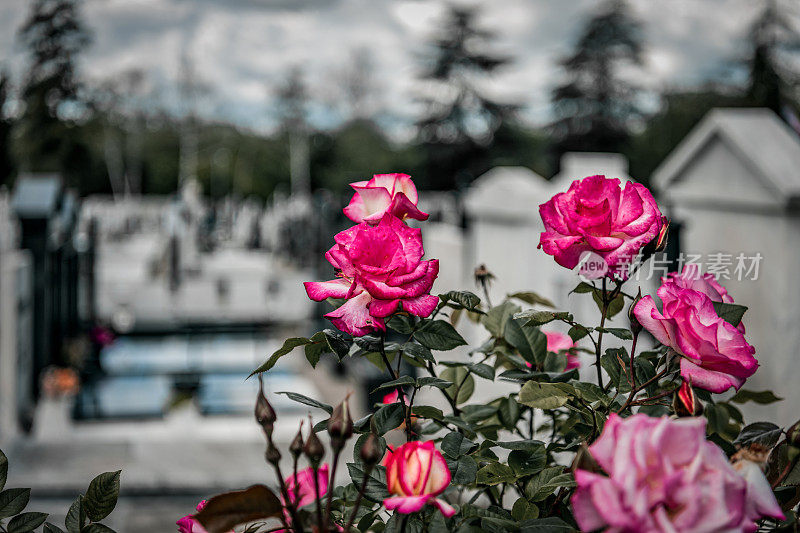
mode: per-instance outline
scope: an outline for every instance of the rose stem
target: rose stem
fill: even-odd
[[[324,528],[322,520],[322,508],[320,502],[321,498],[318,472],[318,468],[312,461],[312,467],[314,479],[314,483],[316,499],[316,511],[317,521],[319,528],[320,532],[324,532]]]
[[[372,467],[367,467],[369,468],[365,468],[364,477],[352,510],[350,518],[344,528],[344,533],[348,533],[354,522],[357,512],[359,508],[365,492],[370,473],[371,473]]]

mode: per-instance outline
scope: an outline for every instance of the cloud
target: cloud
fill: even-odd
[[[376,77],[387,116],[410,120],[418,70],[416,58],[425,51],[425,40],[434,34],[446,4],[441,0],[88,0],[81,4],[87,24],[93,31],[93,45],[81,62],[86,75],[95,80],[110,78],[135,67],[143,69],[162,85],[160,100],[170,107],[182,103],[175,87],[181,75],[181,56],[190,56],[198,76],[209,88],[204,113],[259,129],[269,129],[275,123],[270,114],[270,88],[278,84],[293,65],[302,66],[313,95],[323,103],[335,103],[337,97],[335,73],[344,66],[355,48],[366,48],[373,56]],[[525,103],[524,116],[532,122],[543,122],[549,117],[549,92],[560,80],[556,60],[568,52],[586,18],[598,4],[593,0],[537,0],[496,0],[483,6],[482,24],[496,32],[496,50],[514,57],[515,62],[487,84],[492,93],[508,100]],[[741,38],[757,9],[750,0],[672,0],[665,2],[630,0],[631,7],[646,27],[648,69],[643,76],[643,85],[653,88],[694,83],[712,75],[719,64],[742,53]],[[15,42],[16,30],[25,18],[29,0],[4,0],[0,6],[0,57],[19,74],[24,64],[24,53]],[[315,114],[322,123],[335,121],[337,110],[320,108]]]

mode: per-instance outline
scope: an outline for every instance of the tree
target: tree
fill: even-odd
[[[637,88],[622,75],[622,68],[628,66],[638,67],[642,65],[642,31],[639,22],[630,15],[623,0],[613,0],[607,4],[586,23],[576,43],[573,53],[559,61],[566,74],[566,82],[554,89],[551,96],[555,118],[551,128],[555,137],[554,150],[558,157],[566,151],[621,151],[629,139],[632,122],[641,115],[637,100]]]
[[[516,110],[515,105],[494,100],[480,89],[480,83],[510,62],[509,58],[489,51],[494,32],[477,27],[477,11],[472,8],[451,5],[438,36],[430,43],[431,55],[424,58],[421,79],[428,87],[422,98],[426,113],[417,123],[418,138],[425,150],[427,175],[420,180],[427,188],[446,189],[465,186],[488,168],[487,150],[499,129],[512,120]]]
[[[77,56],[89,43],[89,37],[81,22],[76,0],[35,0],[32,4],[31,13],[19,32],[20,39],[30,52],[30,65],[24,80],[21,95],[24,106],[18,129],[20,165],[24,170],[59,170],[68,173],[74,170],[80,155],[84,150],[70,133],[71,122],[82,108],[79,96],[80,82],[77,75],[75,64]]]
[[[13,172],[14,167],[11,150],[11,134],[13,126],[12,118],[5,111],[5,104],[10,99],[11,85],[10,78],[7,72],[0,72],[0,184],[7,184]]]
[[[302,70],[297,66],[289,70],[285,79],[275,92],[275,103],[281,131],[288,137],[290,177],[292,193],[298,195],[308,195],[311,189],[310,172],[310,157],[308,113],[309,94]]]
[[[748,39],[751,49],[748,61],[749,75],[749,82],[746,96],[749,104],[770,108],[781,116],[784,112],[784,106],[796,100],[790,92],[798,80],[797,76],[792,72],[786,57],[786,53],[800,50],[800,37],[785,7],[777,0],[767,0],[761,12],[751,26]]]

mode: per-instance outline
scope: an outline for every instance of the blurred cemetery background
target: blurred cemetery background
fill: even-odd
[[[0,445],[11,459],[10,485],[33,486],[35,507],[64,514],[71,499],[100,471],[123,468],[121,502],[109,525],[124,533],[167,531],[204,496],[270,479],[263,463],[263,439],[251,416],[257,383],[245,377],[289,336],[308,335],[324,327],[325,305],[309,302],[300,282],[331,277],[322,253],[349,223],[340,212],[351,196],[347,183],[390,172],[411,173],[421,192],[421,209],[432,214],[423,231],[427,256],[442,260],[435,292],[475,288],[473,270],[483,263],[496,276],[489,293],[495,304],[514,291],[533,290],[587,319],[595,312],[591,300],[567,295],[579,280],[536,248],[542,228],[537,206],[578,178],[600,173],[649,185],[672,222],[669,249],[638,282],[652,292],[666,269],[675,270],[692,255],[750,310],[744,318],[762,368],[746,385],[751,390],[773,389],[786,400],[769,408],[779,423],[792,422],[800,401],[797,349],[800,338],[800,6],[791,0],[549,1],[500,0],[484,5],[423,0],[193,1],[7,0],[0,7]],[[268,392],[291,391],[336,403],[351,389],[362,414],[380,399],[370,395],[379,372],[367,362],[323,360],[317,373],[297,354],[286,358],[264,378]],[[280,442],[288,443],[309,408],[272,393]],[[745,411],[751,421],[766,411],[751,403]],[[467,340],[479,342],[467,320],[461,321]]]

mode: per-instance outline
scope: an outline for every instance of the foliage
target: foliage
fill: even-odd
[[[623,0],[616,0],[605,4],[603,8],[586,23],[576,43],[574,52],[560,61],[566,75],[566,81],[553,90],[552,97],[556,119],[552,126],[556,139],[555,150],[558,155],[568,151],[587,151],[618,152],[628,141],[633,120],[640,117],[637,87],[624,76],[622,69],[629,66],[637,67],[642,65],[642,30],[638,21],[631,16]]]
[[[66,516],[64,525],[67,533],[96,533],[113,532],[113,530],[101,522],[114,510],[119,495],[121,470],[98,475],[91,481],[85,495],[79,495],[71,505]],[[49,514],[40,512],[23,512],[30,500],[31,488],[5,488],[9,465],[6,455],[0,450],[0,531],[7,533],[23,533],[37,530],[41,525],[43,533],[64,533],[64,529],[47,521]]]

